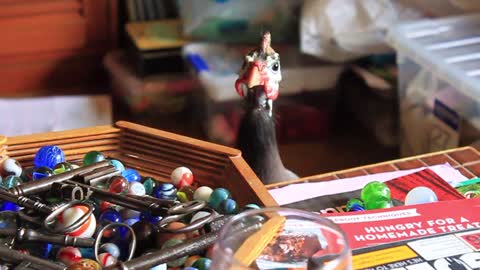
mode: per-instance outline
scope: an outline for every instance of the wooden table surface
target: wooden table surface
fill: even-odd
[[[440,164],[448,163],[459,171],[468,178],[480,176],[480,153],[474,147],[462,147],[449,150],[437,152],[395,160],[338,171],[330,172],[322,174],[301,178],[300,179],[267,185],[267,189],[271,189],[281,187],[292,184],[299,183],[313,182],[330,180],[346,178],[385,172],[411,169]]]

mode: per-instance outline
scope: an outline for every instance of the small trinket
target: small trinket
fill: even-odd
[[[83,159],[83,165],[85,166],[89,165],[105,160],[105,156],[100,152],[96,151],[91,151],[87,153],[86,153]]]
[[[140,182],[134,181],[136,182],[131,182],[129,183],[129,187],[127,193],[128,194],[136,195],[138,196],[142,196],[146,195],[146,191],[144,185]]]
[[[125,166],[118,160],[112,159],[114,160],[110,160],[110,164],[116,168],[119,172],[123,172],[125,170]]]
[[[360,199],[356,198],[353,198],[349,200],[346,205],[346,210],[350,212],[361,211],[365,210],[364,204]]]
[[[437,202],[438,200],[437,196],[434,191],[433,191],[429,188],[423,186],[419,186],[414,188],[407,193],[405,200],[405,205],[410,205],[426,203]]]
[[[213,189],[207,186],[199,186],[195,191],[194,196],[194,200],[198,200],[208,202],[211,195],[213,191]]]
[[[207,270],[209,269],[211,264],[211,260],[208,258],[199,258],[199,259],[195,261],[191,266],[199,270]]]
[[[121,176],[113,176],[108,182],[108,191],[113,193],[120,194],[126,194],[128,191],[129,185],[128,180]]]
[[[58,250],[56,258],[58,261],[62,262],[66,265],[69,266],[75,263],[80,261],[82,259],[82,255],[79,249],[75,247],[63,247]]]
[[[211,207],[214,209],[218,209],[219,206],[222,201],[227,199],[231,197],[230,193],[227,189],[223,188],[216,188],[211,194],[208,202],[210,207]]]
[[[174,185],[178,188],[182,188],[184,186],[188,186],[192,185],[194,181],[194,177],[192,172],[189,168],[185,167],[177,167],[171,174],[171,180]]]
[[[73,170],[74,168],[73,164],[72,164],[68,162],[61,162],[57,164],[53,167],[53,170],[54,174],[58,174]]]
[[[83,216],[89,211],[88,207],[84,205],[75,205],[63,211],[59,217],[59,222],[61,226],[65,228],[73,224]],[[65,233],[68,235],[78,237],[92,237],[95,232],[96,226],[96,220],[93,214],[87,219],[87,221],[76,229],[70,232]]]
[[[185,202],[192,201],[194,197],[194,189],[190,186],[184,186],[177,191],[177,198],[178,198],[180,202]]]
[[[99,262],[103,267],[106,267],[114,264],[117,262],[117,258],[109,253],[105,253],[98,254]]]
[[[8,158],[4,160],[2,164],[2,171],[4,175],[14,175],[18,177],[20,177],[23,171],[21,166],[19,162],[14,159],[10,158]]]
[[[101,245],[99,250],[101,254],[99,256],[103,253],[107,253],[117,258],[119,258],[121,252],[119,247],[116,244],[112,243],[106,243]]]
[[[65,161],[65,156],[63,151],[57,146],[52,145],[54,146],[44,146],[39,149],[36,154],[34,158],[34,164],[35,168],[43,167],[47,167],[48,168],[53,169],[57,164]]]
[[[121,174],[128,182],[133,182],[142,180],[140,175],[136,170],[132,169],[125,169]]]
[[[6,189],[12,188],[12,187],[20,185],[23,182],[21,178],[17,176],[14,175],[10,175],[2,179],[0,186]]]
[[[221,202],[217,210],[219,213],[224,214],[236,214],[238,211],[238,205],[236,201],[230,198],[227,198]]]
[[[68,266],[68,270],[102,270],[102,266],[100,264],[93,260],[89,259],[81,259],[81,260]]]
[[[33,180],[37,180],[48,177],[53,175],[53,171],[48,167],[44,166],[40,167],[38,167],[34,170],[32,174]]]
[[[160,183],[153,178],[151,177],[143,177],[141,181],[143,184],[145,188],[146,194],[148,195],[152,195],[153,191],[159,184]]]
[[[173,184],[169,183],[162,183],[155,189],[153,193],[156,198],[163,199],[175,199],[176,197],[177,190]]]
[[[369,210],[374,209],[379,209],[393,207],[393,203],[391,201],[390,190],[386,184],[378,181],[373,181],[365,185],[361,192],[361,198],[365,205],[365,209]]]

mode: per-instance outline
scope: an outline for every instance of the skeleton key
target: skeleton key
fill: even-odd
[[[93,197],[97,199],[105,201],[127,208],[143,212],[148,212],[154,215],[160,216],[164,216],[168,214],[168,210],[167,206],[173,205],[174,201],[164,200],[158,200],[158,201],[153,198],[149,199],[138,196],[126,196],[113,193],[80,183],[68,180],[63,183],[69,185],[81,187],[87,195],[86,194],[86,198]]]
[[[0,189],[0,199],[12,202],[24,207],[35,210],[36,210],[48,216],[44,219],[44,227],[53,232],[59,232],[50,225],[54,224],[57,217],[59,215],[65,210],[73,206],[78,205],[82,205],[86,206],[89,210],[82,216],[72,224],[60,230],[64,232],[72,231],[76,229],[86,222],[93,212],[93,206],[87,204],[80,201],[71,201],[65,204],[53,207],[49,206],[38,201],[35,201],[27,197],[15,195],[5,190]]]
[[[87,238],[75,237],[67,235],[60,235],[46,234],[32,229],[22,228],[17,229],[11,228],[0,228],[0,235],[5,236],[15,236],[14,241],[25,242],[44,242],[62,245],[64,246],[87,247],[94,247],[95,243],[95,239],[91,238]]]
[[[3,260],[15,263],[30,262],[29,268],[38,269],[61,270],[67,270],[67,268],[63,265],[58,264],[48,260],[43,259],[27,254],[22,253],[22,252],[15,250],[2,246],[0,246],[0,258]]]
[[[218,240],[221,231],[214,231],[207,234],[202,235],[188,240],[175,246],[169,247],[146,254],[125,262],[118,262],[114,265],[109,266],[103,269],[105,270],[132,270],[149,269],[157,265],[185,256],[196,254],[206,249],[212,245]],[[237,226],[241,234],[249,234],[259,230],[262,226],[260,224],[261,220],[257,220],[258,222],[253,223],[249,226],[243,228],[244,224]]]
[[[67,180],[75,178],[80,179],[87,181],[92,181],[88,174],[95,170],[99,170],[105,172],[107,172],[106,175],[111,175],[110,167],[114,167],[110,165],[108,160],[99,162],[85,166],[62,173],[41,179],[36,181],[28,182],[24,184],[8,189],[8,191],[15,195],[24,196],[42,192],[46,191],[50,189],[53,183],[63,182]],[[86,179],[82,177],[86,175]],[[95,173],[94,175],[98,177]],[[119,174],[120,172],[116,173]]]

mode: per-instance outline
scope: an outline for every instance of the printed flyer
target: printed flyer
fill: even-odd
[[[471,229],[480,228],[480,198],[474,198],[472,199],[466,199],[414,205],[410,206],[400,206],[391,208],[365,211],[331,214],[324,215],[340,226],[344,230],[348,237],[350,245],[352,249],[411,239],[425,236]]]
[[[450,232],[415,240],[404,241],[372,247],[354,250],[352,258],[353,269],[358,270],[459,270],[473,270],[480,269],[480,229],[474,229],[457,232]]]

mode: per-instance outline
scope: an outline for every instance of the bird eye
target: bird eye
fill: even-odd
[[[273,64],[272,69],[274,71],[278,71],[280,66],[279,65],[278,61],[277,63]]]

